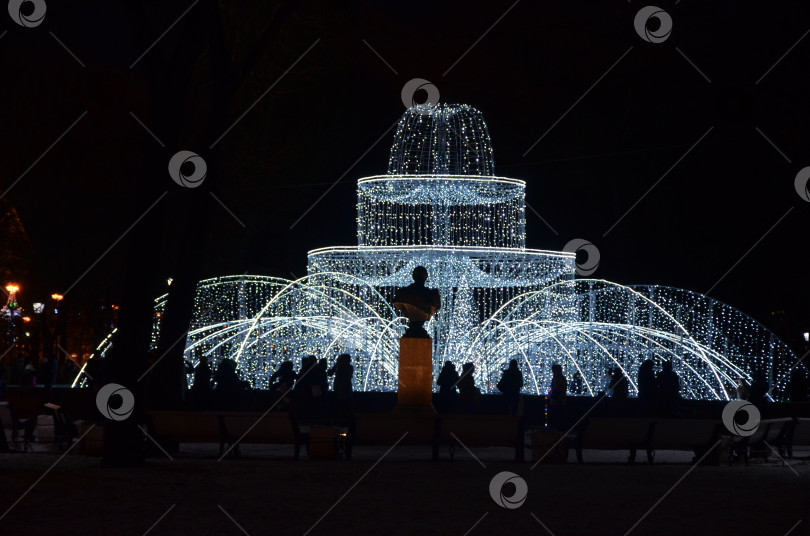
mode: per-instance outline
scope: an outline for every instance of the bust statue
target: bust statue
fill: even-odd
[[[412,273],[414,283],[405,287],[398,289],[394,297],[394,307],[409,319],[409,326],[403,337],[430,338],[423,326],[441,307],[441,301],[438,289],[425,288],[425,282],[429,276],[424,266],[417,266]]]

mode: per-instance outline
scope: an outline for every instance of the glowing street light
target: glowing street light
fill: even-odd
[[[35,302],[34,301],[33,306],[34,313],[39,314],[43,313],[44,312],[45,304],[41,302]]]
[[[56,293],[55,293],[51,295],[51,297],[52,299],[58,302],[60,302],[64,297],[63,295]]]
[[[5,286],[5,290],[12,296],[18,292],[19,290],[19,285],[14,283],[9,283]]]

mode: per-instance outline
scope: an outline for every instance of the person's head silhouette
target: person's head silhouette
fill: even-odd
[[[417,284],[424,284],[428,278],[428,274],[427,269],[423,266],[418,266],[412,271],[412,276],[414,280]]]

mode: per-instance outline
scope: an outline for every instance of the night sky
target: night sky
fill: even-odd
[[[153,282],[153,296],[163,292],[189,237],[188,210],[204,211],[202,277],[250,272],[288,277],[305,275],[307,249],[355,243],[355,179],[385,172],[395,121],[404,110],[400,93],[406,81],[422,77],[437,86],[442,102],[470,104],[484,113],[494,145],[496,174],[527,180],[527,201],[547,223],[527,209],[528,248],[559,250],[574,237],[588,239],[598,247],[602,262],[593,276],[626,284],[655,283],[705,292],[748,313],[788,340],[810,327],[807,251],[810,205],[797,194],[793,179],[810,161],[804,153],[810,139],[810,78],[806,73],[810,51],[810,5],[805,2],[656,2],[673,20],[673,31],[663,43],[645,42],[633,27],[642,2],[460,2],[298,3],[263,43],[260,36],[279,18],[275,3],[201,2],[47,2],[47,15],[40,26],[24,29],[3,12],[0,41],[2,130],[0,188],[17,209],[36,249],[37,263],[30,282],[31,294],[69,290],[68,299],[78,302],[116,301],[135,272]],[[176,186],[166,170],[170,157],[179,150],[194,150],[210,164],[204,184],[193,191]],[[132,233],[121,235],[157,201],[141,222],[153,235],[153,248],[134,269],[124,253]],[[778,325],[773,310],[788,312],[788,326]],[[226,100],[220,90],[239,80]]]

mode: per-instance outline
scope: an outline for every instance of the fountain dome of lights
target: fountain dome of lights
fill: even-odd
[[[412,282],[411,273],[416,266],[425,266],[429,273],[428,286],[439,288],[444,306],[425,327],[433,339],[434,379],[445,361],[475,364],[475,379],[482,392],[492,392],[509,360],[516,358],[525,376],[525,391],[533,395],[546,393],[553,363],[561,364],[574,394],[593,395],[605,389],[606,369],[620,367],[629,379],[631,395],[636,393],[636,371],[643,360],[672,361],[687,399],[727,400],[740,378],[750,382],[753,371],[762,370],[769,376],[774,400],[785,398],[788,370],[797,359],[793,352],[766,328],[737,309],[701,294],[664,286],[628,286],[602,280],[575,278],[575,253],[526,249],[525,181],[495,175],[492,144],[482,113],[466,104],[416,105],[405,112],[397,126],[386,174],[357,180],[357,246],[319,248],[308,253],[307,276],[294,280],[263,276],[227,276],[200,281],[196,292],[194,314],[186,342],[185,357],[193,365],[206,358],[214,369],[223,358],[234,358],[242,376],[255,388],[267,388],[270,375],[284,361],[312,354],[333,363],[339,353],[350,353],[355,366],[355,390],[396,391],[399,340],[407,324],[391,305],[395,290]],[[168,297],[156,298],[152,346],[157,344],[161,316]],[[110,344],[110,337],[100,345],[95,355],[103,356]]]

